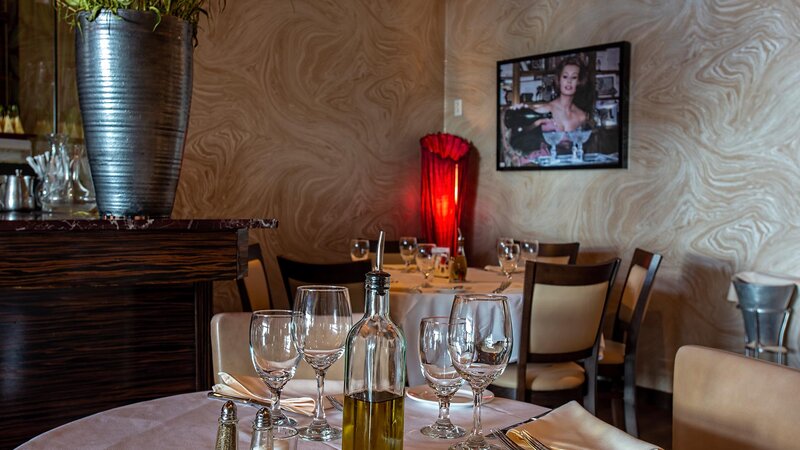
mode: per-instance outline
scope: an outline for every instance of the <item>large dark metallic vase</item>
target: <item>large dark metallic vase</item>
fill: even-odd
[[[88,21],[85,13],[80,16],[80,29],[76,31],[77,84],[87,150],[95,188],[99,213],[106,216],[127,217],[137,216],[169,217],[172,211],[180,170],[190,107],[192,80],[193,29],[191,23],[164,15],[156,28],[156,14],[129,10],[118,10],[118,17],[105,10],[93,21]]]

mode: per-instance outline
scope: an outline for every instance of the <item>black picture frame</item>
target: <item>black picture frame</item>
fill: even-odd
[[[517,170],[616,169],[627,168],[630,55],[630,43],[625,41],[497,61],[497,140],[496,167],[498,171]]]

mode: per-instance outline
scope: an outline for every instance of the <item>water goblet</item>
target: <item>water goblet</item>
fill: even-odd
[[[274,427],[273,434],[277,437],[290,437],[296,435],[297,431],[294,427],[298,422],[288,417],[280,410],[280,402],[281,392],[286,383],[294,376],[301,354],[293,337],[294,318],[297,314],[287,310],[259,310],[252,313],[250,324],[250,352],[252,362],[257,373],[272,394],[274,400],[271,409],[271,416]]]
[[[513,244],[509,245],[499,246],[497,254],[501,270],[510,281],[512,278],[512,274],[517,268],[520,255],[520,248],[519,244]]]
[[[369,259],[369,255],[370,247],[368,239],[351,239],[350,244],[350,255],[352,261],[358,261],[365,260]]]
[[[404,272],[411,272],[410,264],[415,258],[415,253],[417,249],[417,237],[400,237],[399,242],[399,246],[401,257],[404,261],[405,267]]]
[[[449,322],[449,317],[428,317],[422,319],[420,325],[419,356],[423,375],[427,383],[433,390],[439,401],[439,408],[438,419],[432,424],[421,429],[421,433],[430,437],[444,439],[451,439],[463,436],[466,432],[463,428],[453,424],[449,417],[450,400],[463,384],[463,380],[453,366],[447,346],[447,338]]]
[[[317,381],[317,398],[314,417],[309,425],[298,430],[301,439],[312,441],[328,441],[340,438],[342,433],[341,429],[333,427],[326,420],[323,405],[324,383],[325,371],[343,355],[346,337],[352,325],[352,317],[348,289],[340,286],[302,286],[297,289],[295,300],[294,337],[305,361],[315,370]]]
[[[450,447],[451,450],[467,449],[472,450],[500,449],[488,443],[482,434],[481,425],[481,407],[483,390],[503,373],[510,357],[513,339],[510,314],[507,297],[499,295],[488,295],[457,295],[452,305],[448,329],[448,349],[455,369],[472,388],[474,401],[472,432],[466,440]]]
[[[530,241],[524,241],[520,242],[520,258],[523,262],[523,266],[525,261],[535,261],[537,257],[538,253],[538,240],[532,240]]]
[[[416,263],[418,268],[424,275],[424,283],[419,287],[431,287],[431,283],[429,282],[429,278],[434,268],[435,262],[435,257],[434,250],[436,246],[435,244],[430,244],[426,243],[424,244],[419,244],[415,256]]]

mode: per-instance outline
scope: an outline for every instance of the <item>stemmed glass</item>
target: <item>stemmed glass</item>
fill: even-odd
[[[316,374],[318,392],[314,418],[309,425],[298,430],[301,439],[313,441],[327,441],[341,438],[342,430],[330,426],[325,417],[323,405],[324,382],[325,372],[343,355],[346,337],[352,325],[352,319],[349,295],[347,288],[339,286],[302,286],[297,289],[295,300],[294,333],[295,340],[306,362],[315,370]]]
[[[418,268],[424,275],[424,283],[419,287],[431,287],[431,283],[429,281],[429,277],[434,269],[435,261],[435,256],[433,252],[436,244],[430,244],[426,243],[424,244],[419,244],[415,256],[416,263]]]
[[[352,261],[359,261],[369,259],[369,255],[370,247],[368,239],[351,239],[350,244],[350,255]]]
[[[538,240],[534,240],[530,241],[524,241],[520,242],[520,258],[523,262],[523,266],[525,261],[535,261],[538,254]]]
[[[520,248],[519,244],[512,244],[510,245],[506,245],[498,246],[497,255],[501,270],[510,281],[512,278],[512,274],[517,268],[520,255]]]
[[[556,162],[557,158],[557,152],[556,147],[559,142],[563,139],[564,135],[564,131],[548,131],[542,133],[544,139],[549,146],[550,144],[550,154],[551,162]]]
[[[505,296],[489,294],[487,295],[457,295],[454,300],[451,311],[448,332],[448,349],[456,370],[471,386],[474,398],[473,427],[471,434],[466,440],[450,447],[450,449],[500,449],[486,442],[481,429],[481,403],[484,389],[503,373],[508,362],[512,346],[513,336],[508,302]]]
[[[583,128],[576,131],[577,145],[577,150],[576,155],[577,159],[582,161],[584,153],[583,148],[583,144],[587,142],[590,137],[592,133],[592,128]]]
[[[410,266],[411,262],[415,260],[415,253],[417,249],[417,237],[400,237],[399,242],[399,246],[401,257],[405,263],[405,267],[404,272],[411,272]]]
[[[274,436],[278,438],[286,438],[296,435],[298,431],[293,427],[298,423],[293,419],[289,418],[280,410],[280,400],[281,392],[286,383],[294,376],[301,354],[293,337],[294,318],[298,314],[288,310],[259,310],[252,313],[250,324],[250,349],[251,359],[257,373],[267,386],[274,399],[271,409],[272,424],[276,426],[273,431]]]
[[[430,437],[444,439],[451,439],[463,436],[466,432],[463,428],[453,424],[449,417],[450,400],[463,384],[463,379],[454,368],[447,346],[447,338],[449,322],[449,317],[428,317],[422,319],[420,325],[419,354],[422,372],[429,386],[434,390],[439,402],[439,410],[438,419],[432,424],[421,429],[421,433]]]

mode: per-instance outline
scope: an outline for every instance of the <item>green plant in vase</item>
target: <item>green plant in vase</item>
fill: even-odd
[[[121,10],[149,11],[155,14],[159,19],[163,16],[174,16],[196,25],[199,19],[200,14],[208,14],[204,8],[209,0],[56,0],[56,6],[62,11],[67,22],[75,26],[78,22],[78,13],[87,12],[89,21],[95,20],[99,14],[105,10],[110,11],[116,15]],[[217,0],[224,4],[225,0]]]

